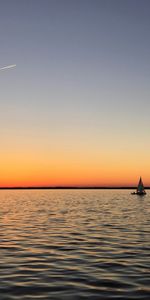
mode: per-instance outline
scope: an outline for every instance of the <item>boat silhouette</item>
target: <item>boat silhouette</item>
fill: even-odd
[[[140,195],[141,196],[146,195],[146,193],[143,183],[142,178],[140,177],[136,192],[133,192],[130,194],[135,195]]]

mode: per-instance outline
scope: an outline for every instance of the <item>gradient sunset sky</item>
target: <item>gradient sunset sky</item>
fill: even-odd
[[[136,185],[140,174],[146,185],[150,185],[150,0],[28,0],[24,1],[16,0],[0,1],[0,67],[16,64],[15,68],[0,70],[0,186],[79,185],[98,185],[103,186]]]

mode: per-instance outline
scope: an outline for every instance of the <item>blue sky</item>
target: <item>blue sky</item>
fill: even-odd
[[[42,146],[41,153],[47,153],[48,149],[53,157],[53,151],[60,149],[60,153],[73,151],[71,162],[85,154],[90,162],[95,157],[100,165],[101,149],[108,154],[104,158],[106,165],[111,157],[112,162],[114,153],[122,158],[127,156],[126,161],[130,165],[135,152],[138,166],[142,154],[148,164],[150,143],[148,138],[150,122],[149,116],[150,100],[150,91],[149,87],[150,71],[149,63],[150,59],[150,2],[146,0],[75,0],[43,0],[9,1],[0,1],[0,66],[16,64],[16,68],[9,70],[1,71],[0,76],[1,97],[0,126],[1,139],[3,146],[3,154],[10,146],[12,150],[11,160],[17,148],[22,144],[28,155]],[[122,174],[125,168],[122,164]],[[145,176],[148,182],[148,176],[146,172]]]

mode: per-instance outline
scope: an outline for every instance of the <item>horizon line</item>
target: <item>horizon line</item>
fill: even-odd
[[[135,189],[138,187],[136,186],[7,186],[2,186],[1,188],[0,186],[0,190],[10,190],[15,189],[19,190],[26,189],[44,189]],[[150,189],[150,186],[148,186],[144,188],[146,189]]]

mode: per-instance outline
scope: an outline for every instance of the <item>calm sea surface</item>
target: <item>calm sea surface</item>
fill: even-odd
[[[117,300],[121,299],[150,300],[150,191],[143,197],[130,195],[130,190],[36,190],[6,191],[0,190],[0,300],[19,299],[51,299],[73,299],[112,299]]]

